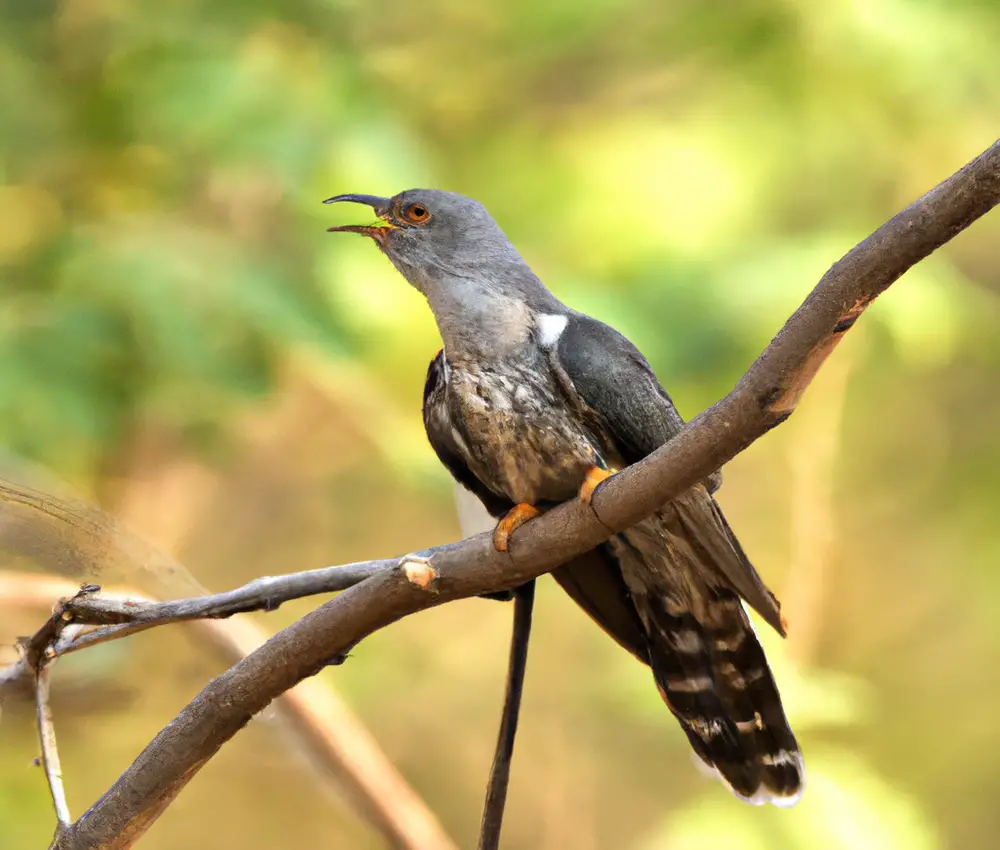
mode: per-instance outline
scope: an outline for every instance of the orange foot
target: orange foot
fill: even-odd
[[[589,505],[597,488],[601,483],[618,471],[613,468],[606,469],[601,467],[591,466],[587,472],[579,491],[579,498],[585,504]]]
[[[525,503],[518,503],[500,520],[494,531],[493,540],[494,547],[501,552],[507,552],[510,535],[521,525],[539,515],[540,511],[532,505]]]

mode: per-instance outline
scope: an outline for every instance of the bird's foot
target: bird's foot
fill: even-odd
[[[535,506],[525,503],[518,503],[500,520],[493,533],[493,543],[495,548],[501,552],[507,552],[510,537],[516,529],[526,522],[538,516],[541,512]]]
[[[399,559],[399,566],[404,572],[408,581],[426,590],[437,577],[437,572],[432,565],[430,558],[415,554],[408,554]]]
[[[589,505],[596,491],[600,484],[617,472],[615,468],[604,468],[596,466],[592,466],[587,472],[579,491],[579,499],[585,504]]]

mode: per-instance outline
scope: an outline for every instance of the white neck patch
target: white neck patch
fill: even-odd
[[[548,349],[555,346],[568,323],[567,315],[549,314],[539,314],[536,318],[537,338],[538,344],[543,348]]]

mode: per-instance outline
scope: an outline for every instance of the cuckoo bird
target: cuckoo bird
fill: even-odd
[[[566,306],[547,290],[480,202],[440,190],[412,189],[390,198],[356,194],[337,195],[326,202],[354,202],[374,208],[375,223],[329,228],[369,236],[398,270],[428,300],[444,344],[429,366],[422,413],[430,444],[456,481],[473,492],[498,521],[493,540],[502,551],[517,527],[551,505],[573,498],[588,500],[604,478],[650,454],[678,432],[684,421],[638,348],[612,327]],[[552,573],[564,590],[622,646],[650,668],[663,700],[678,720],[697,756],[744,801],[788,806],[797,801],[803,785],[803,760],[744,602],[784,637],[785,629],[778,603],[744,553],[713,495],[718,482],[715,476],[678,496],[649,517]]]

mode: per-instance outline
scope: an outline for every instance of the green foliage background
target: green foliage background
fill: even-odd
[[[554,2],[183,0],[153,4],[110,0],[3,0],[0,20],[0,446],[53,470],[182,559],[217,590],[253,576],[414,550],[458,536],[448,480],[425,445],[418,416],[423,373],[438,341],[427,308],[368,243],[322,232],[358,212],[321,207],[322,198],[344,190],[388,194],[417,185],[444,187],[480,198],[559,297],[618,326],[642,347],[687,416],[724,394],[832,261],[885,219],[989,145],[1000,127],[1000,5],[982,0],[793,0]],[[509,848],[991,848],[999,825],[1000,741],[995,722],[1000,683],[998,483],[1000,479],[1000,215],[993,214],[908,275],[861,322],[807,395],[798,415],[729,466],[722,500],[746,546],[789,610],[791,640],[770,650],[810,767],[810,790],[792,812],[743,807],[691,768],[686,746],[646,675],[547,584],[542,590],[506,837]],[[463,847],[472,845],[498,710],[509,611],[476,599],[414,618],[368,640],[330,676]],[[144,840],[143,847],[383,846],[344,803],[319,793],[267,724],[254,724],[216,758]],[[158,634],[64,663],[58,715],[73,809],[80,812],[214,671],[182,636]],[[0,727],[0,847],[42,847],[52,828],[28,717],[13,711]],[[8,640],[38,618],[7,612],[1,630]],[[309,609],[310,602],[271,615],[273,629]]]

